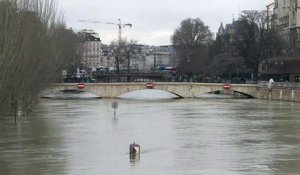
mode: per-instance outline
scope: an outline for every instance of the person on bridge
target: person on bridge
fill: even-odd
[[[271,90],[274,82],[275,81],[271,78],[270,78],[268,86],[268,89]]]

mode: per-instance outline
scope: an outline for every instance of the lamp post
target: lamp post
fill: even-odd
[[[156,71],[156,67],[157,55],[156,48],[154,48],[154,61],[153,59],[154,64],[153,62],[153,67],[154,71]]]
[[[239,68],[237,68],[236,73],[236,81],[240,83],[239,76]]]
[[[282,60],[279,64],[278,62],[280,73],[281,71],[281,81],[286,81],[286,79],[283,72],[284,72],[284,63]]]
[[[270,72],[268,72],[272,69],[270,69],[271,61],[268,59],[264,59],[262,62],[261,68],[261,72],[265,74],[263,77],[264,80],[268,80],[272,77],[268,77]]]

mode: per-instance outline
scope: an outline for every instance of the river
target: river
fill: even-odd
[[[253,99],[188,99],[153,101],[118,100],[118,107],[115,118],[112,106],[113,99],[83,99],[65,100],[41,99],[30,116],[21,118],[16,125],[12,119],[4,118],[0,119],[0,175],[100,175],[191,175],[208,174],[251,175],[255,174],[264,175],[287,175],[300,174],[300,105],[296,103],[262,101]],[[141,147],[141,157],[130,158],[128,151],[131,142],[139,143]]]

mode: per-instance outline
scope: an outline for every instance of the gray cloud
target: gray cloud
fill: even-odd
[[[140,43],[158,45],[170,44],[170,36],[172,33],[179,25],[182,20],[188,17],[194,18],[198,17],[204,21],[210,28],[212,32],[216,32],[221,21],[225,23],[231,23],[233,15],[236,19],[239,11],[255,9],[256,10],[263,10],[268,3],[272,2],[272,0],[183,0],[178,1],[170,0],[126,0],[128,1],[114,0],[107,1],[101,0],[58,0],[59,7],[64,11],[67,25],[77,30],[86,28],[93,29],[100,33],[103,43],[109,43],[112,39],[116,39],[118,34],[118,30],[117,26],[101,24],[97,24],[81,23],[77,21],[80,19],[114,22],[118,23],[116,19],[120,18],[125,22],[129,22],[133,24],[133,28],[124,28],[123,32],[125,37],[137,39]]]

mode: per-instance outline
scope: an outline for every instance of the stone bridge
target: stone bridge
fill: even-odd
[[[199,97],[204,94],[217,91],[224,90],[224,84],[206,83],[175,83],[155,82],[154,89],[163,90],[174,94],[184,98],[194,98]],[[114,98],[126,93],[139,90],[146,89],[146,83],[86,83],[84,91],[89,92],[104,98]],[[230,92],[231,91],[237,92],[253,98],[260,98],[260,96],[257,84],[231,84]],[[77,90],[77,83],[56,83],[58,84],[53,84],[44,92],[49,93],[54,93],[59,91],[68,90]]]

